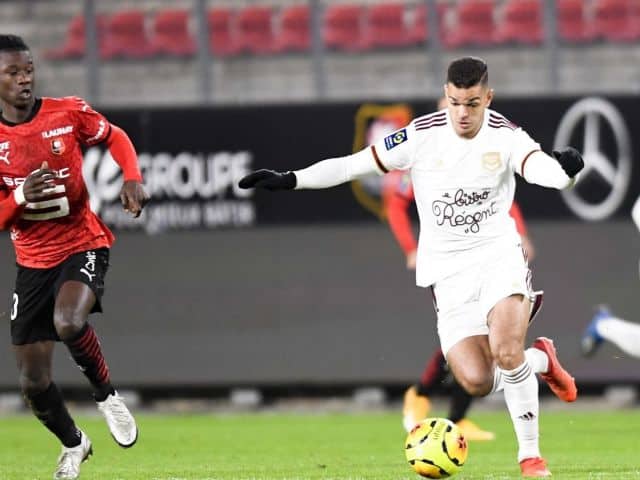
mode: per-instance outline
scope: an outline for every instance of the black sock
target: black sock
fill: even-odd
[[[454,423],[464,418],[473,398],[469,393],[467,393],[461,385],[454,381],[452,386],[450,410],[448,418]]]
[[[110,377],[109,370],[101,350],[100,344],[93,328],[87,322],[74,338],[64,341],[72,357],[78,366],[79,366],[94,388],[94,398],[98,401],[104,401],[108,395],[113,394],[115,391],[110,382]]]
[[[48,388],[44,391],[32,396],[25,396],[34,414],[41,422],[46,427],[58,438],[65,447],[74,447],[80,444],[81,440],[81,435],[80,431],[76,426],[65,405],[61,394],[56,385],[52,381]]]

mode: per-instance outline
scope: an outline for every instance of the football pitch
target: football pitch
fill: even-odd
[[[107,480],[143,479],[148,480],[296,480],[311,479],[344,480],[370,479],[391,480],[418,479],[404,460],[404,436],[397,413],[291,414],[277,413],[189,415],[139,415],[140,437],[137,445],[128,450],[121,449],[112,441],[100,417],[78,417],[78,423],[93,441],[94,456],[83,464],[81,478]],[[640,479],[639,442],[640,410],[602,411],[595,412],[563,410],[559,412],[542,413],[541,424],[543,455],[547,458],[554,479]],[[50,479],[59,450],[56,440],[29,415],[0,418],[0,480]],[[506,411],[496,412],[476,412],[472,418],[481,425],[496,432],[497,441],[471,444],[467,463],[455,479],[520,479],[515,457],[515,439]]]

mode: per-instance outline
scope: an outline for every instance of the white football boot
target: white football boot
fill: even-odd
[[[53,476],[54,480],[73,480],[78,478],[80,474],[80,465],[93,453],[91,442],[84,432],[81,432],[81,442],[78,446],[69,448],[63,446],[62,451],[58,459],[58,464]]]
[[[124,448],[128,448],[132,446],[136,443],[138,435],[138,431],[135,420],[125,404],[122,397],[116,392],[108,396],[103,402],[97,402],[98,408],[104,416],[112,436],[118,445]]]

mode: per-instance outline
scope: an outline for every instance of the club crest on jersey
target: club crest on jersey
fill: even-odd
[[[10,144],[9,140],[4,142],[0,142],[0,160],[8,165],[10,165],[9,156],[10,152],[9,148]]]
[[[389,150],[396,146],[401,144],[407,140],[407,136],[406,129],[402,129],[386,137],[385,137],[384,141],[386,149]]]
[[[483,168],[491,172],[498,170],[502,165],[501,156],[499,152],[487,152],[482,155],[482,164]]]
[[[58,155],[62,155],[65,151],[65,146],[64,142],[62,138],[55,138],[51,140],[51,150],[53,154]]]

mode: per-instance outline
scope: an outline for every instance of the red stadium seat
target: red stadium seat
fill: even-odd
[[[454,28],[445,28],[443,31],[443,43],[445,47],[454,48],[467,45],[476,45],[485,46],[495,43],[495,33],[496,29],[494,19],[494,11],[495,7],[494,0],[463,0],[456,6],[455,15],[457,21]]]
[[[595,6],[594,27],[595,35],[607,41],[620,42],[633,42],[640,38],[640,5],[637,0],[596,0]]]
[[[182,57],[194,55],[197,50],[197,45],[189,29],[190,12],[186,10],[176,9],[169,9],[157,12],[153,19],[151,42],[155,51],[159,54]]]
[[[255,54],[268,54],[275,52],[274,34],[272,24],[272,11],[271,7],[263,6],[251,6],[239,11],[237,19],[237,39],[240,51]]]
[[[361,51],[364,49],[363,24],[363,17],[364,9],[360,5],[342,4],[329,4],[326,9],[324,15],[323,32],[322,37],[327,48],[343,51]]]
[[[579,43],[591,40],[595,34],[586,19],[585,4],[585,0],[558,0],[556,5],[557,13],[557,29],[560,40],[567,42]]]
[[[208,10],[209,44],[209,49],[215,56],[224,57],[235,55],[239,53],[239,45],[236,40],[235,29],[235,15],[233,11],[227,8],[220,7]]]
[[[139,10],[129,10],[114,13],[108,23],[108,28],[107,45],[102,58],[118,58],[145,59],[154,55],[155,51],[153,46],[149,41],[146,30],[144,13]]]
[[[538,45],[542,43],[544,39],[543,16],[543,10],[541,0],[508,0],[504,6],[502,22],[498,27],[498,32],[495,39],[500,43],[516,42],[526,44]]]
[[[309,50],[311,42],[310,39],[310,13],[308,5],[295,5],[282,10],[280,17],[280,28],[276,38],[274,47],[277,52],[303,52]]]
[[[85,27],[85,20],[83,15],[77,15],[70,20],[67,30],[65,41],[61,46],[46,50],[44,54],[46,58],[53,59],[78,59],[84,57],[86,48]],[[100,51],[105,48],[106,38],[106,30],[108,19],[105,15],[99,15],[96,17],[97,25],[98,43]]]
[[[428,12],[426,6],[422,2],[416,6],[413,12],[413,21],[410,26],[408,35],[411,43],[414,44],[423,44],[427,42],[430,36],[430,32],[428,30]],[[443,41],[446,34],[447,27],[446,24],[447,14],[450,8],[448,4],[439,3],[437,7],[438,11],[439,27],[440,30],[439,35],[441,41]]]
[[[398,3],[379,3],[371,6],[368,11],[366,17],[366,24],[363,43],[367,48],[392,47],[402,47],[410,44],[411,40],[409,36],[409,32],[405,24],[405,8],[404,4]]]

